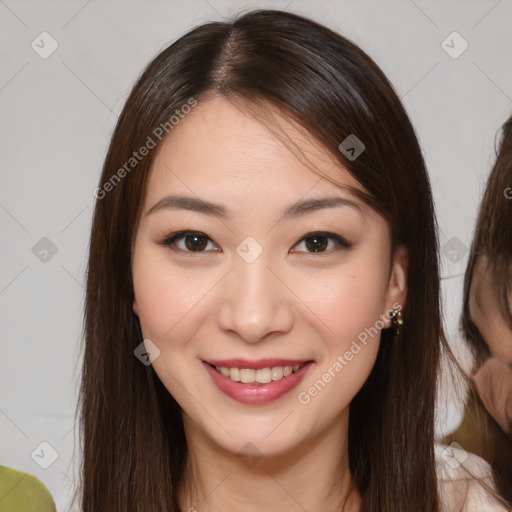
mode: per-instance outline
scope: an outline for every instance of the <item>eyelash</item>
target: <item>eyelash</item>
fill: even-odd
[[[214,241],[203,233],[198,231],[187,230],[183,230],[172,233],[158,243],[161,245],[169,248],[172,250],[192,254],[208,252],[209,251],[191,251],[183,249],[171,247],[175,242],[184,238],[187,236],[192,236],[194,235],[204,237],[209,241]],[[313,231],[315,232],[310,232],[301,237],[294,246],[301,243],[309,238],[320,237],[326,238],[333,241],[337,245],[336,250],[350,249],[353,245],[339,235],[330,232],[320,231]],[[334,251],[331,249],[317,252],[299,251],[297,252],[304,252],[307,254],[320,255],[325,254],[329,254]]]

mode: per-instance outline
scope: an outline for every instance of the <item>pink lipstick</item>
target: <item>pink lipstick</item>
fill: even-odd
[[[310,360],[298,360],[271,358],[255,361],[250,361],[242,359],[231,359],[202,361],[203,365],[217,387],[231,398],[239,402],[249,404],[266,404],[281,397],[296,387],[314,363]],[[254,381],[255,379],[262,380],[262,383]]]

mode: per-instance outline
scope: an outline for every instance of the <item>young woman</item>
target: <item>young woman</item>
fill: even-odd
[[[440,321],[437,239],[431,192],[419,144],[403,106],[382,71],[361,49],[332,31],[298,15],[276,11],[254,11],[227,23],[207,23],[186,34],[154,58],[131,91],[112,138],[99,186],[91,236],[86,305],[85,346],[82,390],[83,466],[82,507],[84,511],[209,511],[216,510],[433,511],[446,510],[440,499],[433,440],[435,390],[440,351],[445,344]]]
[[[464,304],[462,319],[462,329],[475,357],[473,376],[476,392],[470,396],[463,422],[456,432],[449,437],[450,442],[455,441],[466,449],[481,456],[491,464],[497,486],[502,495],[512,502],[512,222],[512,116],[502,127],[499,153],[489,177],[478,216],[474,239],[465,277]]]

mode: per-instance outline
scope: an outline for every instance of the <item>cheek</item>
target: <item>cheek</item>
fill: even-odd
[[[159,356],[152,363],[153,369],[169,392],[183,408],[189,407],[190,395],[186,390],[190,372],[190,361],[194,353],[194,338],[199,320],[201,300],[212,285],[207,279],[199,279],[191,273],[170,265],[165,257],[142,249],[134,260],[133,273],[134,291],[137,303],[139,321],[144,339],[150,339],[160,350]]]
[[[305,301],[318,318],[315,322],[315,329],[323,337],[323,352],[314,373],[301,387],[300,403],[307,404],[314,400],[320,409],[324,406],[333,413],[347,406],[363,385],[372,370],[379,349],[381,328],[385,327],[381,317],[385,312],[386,274],[375,267],[368,266],[363,268],[352,268],[351,272],[343,273],[325,280],[317,280],[315,287],[302,288],[304,296],[310,295]]]
[[[386,275],[375,266],[364,265],[359,268],[352,267],[336,274],[332,273],[323,277],[319,276],[314,285],[304,283],[302,294],[309,307],[321,321],[326,338],[332,348],[341,350],[348,343],[359,335],[377,324],[379,330],[383,327],[379,317],[385,313],[386,297]]]
[[[134,291],[137,304],[139,319],[144,336],[151,339],[160,340],[167,337],[172,337],[174,328],[180,331],[180,339],[187,339],[186,332],[183,331],[190,322],[194,309],[208,290],[208,283],[194,275],[169,264],[164,255],[146,254],[141,250],[134,259],[133,273]]]

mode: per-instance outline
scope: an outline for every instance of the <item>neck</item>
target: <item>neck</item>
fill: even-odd
[[[242,457],[225,450],[204,434],[184,412],[184,423],[189,453],[183,483],[178,492],[180,509],[184,511],[210,512],[229,509],[242,510],[249,512],[293,510],[301,510],[331,512],[356,512],[360,510],[361,498],[355,486],[350,487],[351,477],[348,461],[348,411],[345,415],[312,438],[307,439],[287,453],[271,456],[259,454],[252,458]]]

